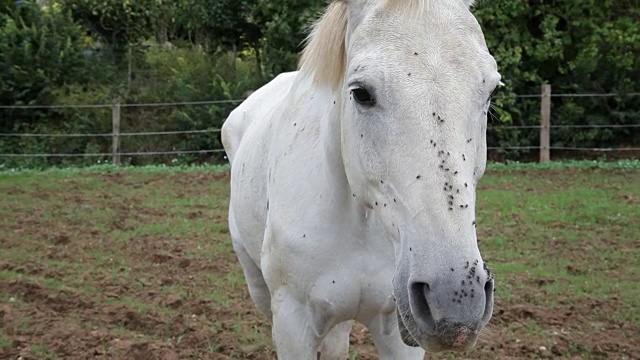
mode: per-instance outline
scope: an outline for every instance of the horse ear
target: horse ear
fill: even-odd
[[[466,6],[470,8],[471,7],[475,4],[476,1],[474,0],[463,0],[463,2]]]

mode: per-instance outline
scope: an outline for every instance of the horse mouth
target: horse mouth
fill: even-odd
[[[420,347],[419,343],[416,340],[410,332],[405,325],[403,320],[400,314],[400,310],[396,309],[398,325],[402,341],[407,345],[413,347]]]
[[[455,351],[467,351],[472,349],[476,343],[478,332],[466,326],[456,327],[456,331],[443,330],[442,333],[435,337],[427,336],[424,344],[420,344],[416,338],[414,337],[405,324],[400,313],[399,309],[397,309],[397,320],[401,338],[404,344],[413,347],[421,347],[427,351],[433,353],[435,353],[446,350]]]

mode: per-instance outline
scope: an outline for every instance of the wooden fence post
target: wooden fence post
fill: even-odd
[[[550,161],[550,128],[551,106],[551,85],[547,84],[543,84],[541,88],[541,117],[540,140],[540,161],[541,163]]]
[[[120,145],[121,142],[120,137],[120,117],[121,113],[120,98],[119,96],[115,96],[113,100],[112,109],[112,154],[113,164],[117,166],[121,166]]]

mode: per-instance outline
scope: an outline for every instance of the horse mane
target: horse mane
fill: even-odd
[[[311,75],[315,83],[322,86],[328,86],[333,89],[338,88],[343,80],[346,63],[346,37],[348,17],[347,16],[347,0],[333,0],[324,13],[312,26],[310,34],[305,40],[306,44],[301,57],[299,67],[301,71]]]
[[[299,70],[311,75],[316,85],[327,86],[333,89],[337,89],[343,81],[346,63],[346,36],[348,19],[347,12],[348,0],[331,0],[329,5],[321,17],[311,26],[311,30],[305,41],[305,46],[299,64]],[[388,12],[396,10],[410,16],[421,14],[425,11],[427,0],[387,0],[384,9]],[[462,0],[470,3],[474,0]]]

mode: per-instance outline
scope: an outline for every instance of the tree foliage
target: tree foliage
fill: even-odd
[[[559,94],[592,93],[619,93],[640,92],[640,33],[639,29],[640,7],[632,1],[597,0],[573,1],[484,1],[475,12],[483,27],[489,48],[498,62],[506,87],[502,93],[505,98],[498,100],[496,111],[500,120],[508,124],[523,125],[534,125],[539,123],[539,100],[515,99],[514,94],[537,94],[542,83],[552,84],[552,92]],[[563,97],[553,99],[552,123],[557,125],[582,124],[600,125],[609,124],[637,124],[640,119],[640,97],[591,97],[579,98]],[[584,147],[609,146],[613,143],[630,143],[638,140],[637,133],[630,130],[613,131],[609,129],[569,130],[554,129],[552,141],[555,146]],[[520,133],[506,130],[492,133],[490,139],[494,144],[537,145],[537,133],[531,131]]]
[[[23,3],[18,7],[14,6],[0,16],[0,85],[0,104],[7,105],[50,104],[54,99],[54,91],[65,84],[76,82],[82,83],[88,79],[87,64],[81,50],[82,32],[81,28],[72,22],[68,14],[55,8],[45,12],[33,3]],[[32,116],[22,116],[12,122],[4,117],[0,125],[2,131],[11,130],[13,126],[20,124],[20,119],[33,120]]]
[[[73,15],[74,19],[82,24],[93,34],[107,43],[114,56],[114,61],[120,61],[129,43],[135,43],[147,37],[153,30],[153,19],[158,16],[161,9],[162,1],[154,0],[59,0],[59,4],[65,9],[70,11]]]

